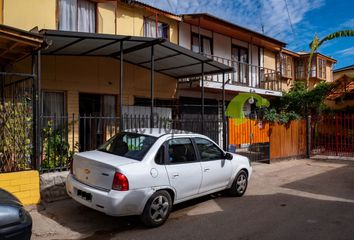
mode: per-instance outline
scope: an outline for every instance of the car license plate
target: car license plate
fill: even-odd
[[[88,201],[92,201],[92,194],[79,189],[77,191],[77,196],[81,197],[81,198],[86,200]]]

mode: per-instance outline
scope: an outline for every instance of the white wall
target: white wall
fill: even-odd
[[[122,113],[123,111],[123,115],[127,114],[128,115],[140,115],[149,116],[150,118],[151,109],[150,107],[142,106],[123,106]],[[158,117],[167,118],[171,119],[172,117],[172,109],[170,108],[158,107],[154,107],[154,114],[157,114]]]
[[[213,36],[213,52],[216,56],[228,59],[231,59],[231,38],[227,36],[222,35],[217,33],[214,33]]]

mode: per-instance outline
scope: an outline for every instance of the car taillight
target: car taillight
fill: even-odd
[[[124,174],[117,172],[116,172],[114,176],[114,177],[112,185],[112,189],[115,190],[121,191],[125,191],[129,190],[129,185],[128,180]]]

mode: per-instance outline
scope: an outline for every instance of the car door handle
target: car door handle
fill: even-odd
[[[172,177],[175,178],[179,176],[179,174],[177,173],[172,173]]]
[[[204,168],[204,172],[206,172],[210,170],[210,168]]]

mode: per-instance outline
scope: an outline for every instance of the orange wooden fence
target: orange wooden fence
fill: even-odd
[[[262,143],[269,142],[269,124],[264,122],[248,119],[235,119],[229,118],[229,144],[238,145],[243,144],[247,144]],[[252,140],[251,138],[252,135]]]
[[[285,158],[304,156],[306,155],[306,120],[296,120],[287,125],[273,124],[270,128],[270,160]]]

